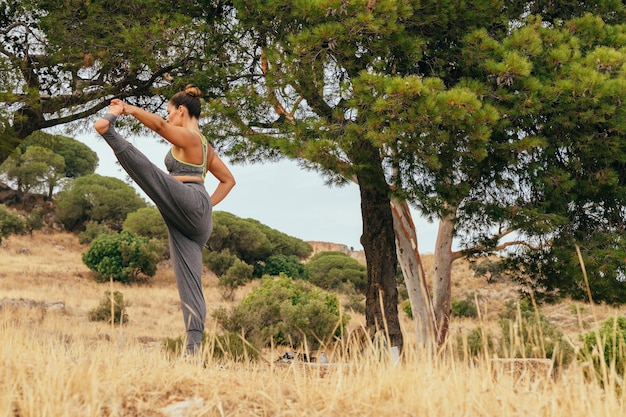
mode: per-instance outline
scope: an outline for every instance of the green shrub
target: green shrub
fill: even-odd
[[[238,258],[227,250],[218,252],[212,251],[205,251],[203,254],[203,263],[207,268],[213,272],[219,277],[225,274],[227,270],[231,267]]]
[[[613,317],[602,322],[598,331],[592,331],[580,336],[583,344],[579,352],[578,360],[591,365],[596,375],[600,380],[604,380],[605,371],[614,368],[617,374],[624,378],[626,371],[626,317]]]
[[[349,282],[353,284],[356,291],[364,294],[367,288],[367,269],[355,259],[341,252],[320,252],[312,257],[306,265],[308,278],[311,283],[326,290],[332,290],[336,291],[341,289],[342,285]]]
[[[574,356],[573,346],[566,341],[562,332],[556,325],[552,323],[542,314],[536,311],[528,301],[524,299],[517,304],[509,304],[506,312],[501,315],[499,322],[502,332],[502,339],[500,347],[500,357],[521,358],[535,358],[554,359],[556,365],[564,365],[570,362]]]
[[[89,244],[95,239],[99,236],[105,234],[111,234],[115,233],[109,227],[104,224],[91,220],[85,223],[85,230],[78,234],[79,243],[84,244]]]
[[[38,208],[35,208],[28,214],[24,220],[25,222],[25,227],[31,234],[33,230],[39,230],[43,228],[45,224],[42,209]]]
[[[231,332],[223,334],[217,334],[208,339],[206,333],[203,334],[202,343],[203,349],[211,348],[211,354],[213,358],[239,362],[250,361],[254,361],[258,359],[260,350],[248,341],[244,341],[239,335]],[[184,350],[183,336],[175,338],[166,338],[163,345],[166,353],[172,356],[180,356]]]
[[[472,296],[468,296],[465,300],[461,300],[451,299],[451,315],[456,317],[460,317],[475,318],[478,316],[478,310],[474,300]]]
[[[273,344],[314,349],[336,337],[344,333],[348,317],[340,313],[339,301],[336,295],[328,293],[303,281],[291,279],[282,274],[280,277],[273,279],[266,277],[261,280],[261,287],[248,294],[239,305],[228,311],[224,308],[215,310],[212,315],[226,331],[242,335],[260,346],[269,346]]]
[[[218,286],[220,289],[223,300],[232,301],[234,298],[234,291],[239,287],[250,281],[252,277],[254,267],[238,259],[235,259],[231,267],[227,270],[225,274],[219,277]]]
[[[103,299],[101,299],[99,306],[88,312],[88,317],[90,321],[100,321],[111,322],[111,318],[112,302],[113,304],[113,322],[119,324],[123,324],[128,322],[128,316],[125,310],[126,306],[124,303],[123,294],[117,290],[113,294],[113,299],[111,299],[111,291],[105,291],[105,295]]]
[[[401,304],[401,310],[406,314],[408,318],[412,319],[413,318],[411,305],[409,299],[405,299]]]
[[[126,230],[116,234],[106,235],[101,235],[94,240],[82,256],[83,263],[96,274],[96,281],[105,282],[111,279],[127,284],[135,281],[140,273],[149,276],[154,276],[158,257],[157,253],[151,246],[147,238],[138,237]]]
[[[495,350],[495,340],[493,336],[480,327],[474,327],[469,333],[459,334],[456,336],[455,347],[455,351],[458,357],[468,357],[472,358],[483,357],[489,357]]]
[[[4,205],[0,205],[0,244],[3,238],[10,236],[12,234],[23,234],[26,230],[26,224],[24,220],[17,214],[13,211],[7,209]]]
[[[149,238],[168,240],[168,230],[161,214],[157,208],[153,206],[139,208],[139,209],[133,212],[128,213],[123,224],[123,229],[128,230],[137,235]]]
[[[281,272],[292,278],[306,278],[306,267],[295,255],[288,255],[278,254],[269,256],[265,261],[263,265],[257,264],[259,267],[255,269],[254,276],[259,277],[264,275],[275,276],[279,276]]]

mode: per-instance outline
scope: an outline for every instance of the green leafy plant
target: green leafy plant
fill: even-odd
[[[96,281],[105,282],[111,279],[127,284],[137,280],[139,274],[155,276],[158,257],[157,253],[151,246],[147,238],[139,237],[127,231],[123,231],[117,234],[107,234],[98,236],[89,246],[88,250],[82,255],[82,260],[86,266],[95,272]]]
[[[341,252],[331,251],[317,253],[311,258],[307,264],[308,280],[313,284],[326,290],[341,290],[344,283],[351,283],[356,291],[361,293],[365,293],[367,285],[367,271],[365,266],[361,264],[355,259]]]
[[[218,287],[219,287],[223,299],[231,302],[234,298],[234,292],[236,289],[252,279],[253,267],[238,259],[235,259],[231,267],[227,270],[225,274],[219,277]]]
[[[89,244],[95,239],[99,236],[105,234],[110,234],[115,233],[107,225],[90,220],[86,222],[85,226],[85,230],[78,234],[79,243],[84,244]]]
[[[111,314],[113,309],[113,322],[119,324],[123,324],[128,322],[128,315],[126,312],[126,306],[124,302],[123,295],[120,291],[115,291],[112,299],[110,291],[105,291],[104,296],[97,307],[89,311],[88,315],[89,321],[100,321],[111,322]]]
[[[253,361],[258,360],[260,349],[248,341],[243,339],[237,334],[231,332],[227,332],[223,334],[217,334],[207,337],[207,333],[204,333],[201,342],[204,350],[210,349],[207,353],[215,359],[221,359],[238,362]],[[163,343],[166,353],[172,356],[180,356],[184,350],[184,339],[182,335],[176,338],[166,338]]]
[[[579,352],[578,360],[591,366],[595,374],[600,380],[605,382],[609,371],[614,369],[615,373],[623,378],[626,371],[626,317],[613,317],[602,322],[598,330],[589,332],[581,336],[583,344]]]
[[[478,309],[472,295],[468,295],[464,300],[451,299],[451,312],[452,316],[456,317],[460,317],[475,318],[478,316]]]
[[[17,214],[13,211],[7,209],[4,205],[0,205],[0,244],[3,238],[11,235],[12,234],[21,234],[25,232],[26,226],[25,221]]]
[[[273,344],[314,349],[336,337],[345,333],[345,326],[349,318],[341,314],[339,301],[336,295],[324,291],[301,280],[293,280],[284,275],[274,279],[266,277],[261,280],[261,287],[251,292],[236,306],[229,311],[224,308],[219,308],[213,312],[213,316],[226,331],[243,335],[247,340],[251,340],[261,346],[269,346]]]
[[[566,365],[574,358],[574,351],[572,346],[565,338],[562,331],[542,314],[534,308],[528,300],[523,299],[518,303],[509,303],[506,311],[501,314],[499,322],[502,333],[502,338],[500,346],[500,357],[521,358],[536,358],[553,359],[556,365]]]
[[[293,255],[276,254],[268,257],[262,265],[260,263],[255,269],[255,276],[261,277],[262,275],[277,276],[281,273],[283,273],[292,278],[306,278],[306,266],[299,260],[297,256]]]

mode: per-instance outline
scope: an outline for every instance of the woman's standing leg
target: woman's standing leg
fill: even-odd
[[[202,245],[190,238],[168,223],[170,255],[176,278],[187,336],[186,349],[187,354],[195,354],[200,350],[206,316],[206,305],[202,287]]]

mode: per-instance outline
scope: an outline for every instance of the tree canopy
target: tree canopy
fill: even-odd
[[[224,18],[222,2],[188,2],[182,7],[175,1],[145,0],[117,3],[107,1],[57,0],[5,0],[0,7],[0,134],[4,138],[0,144],[0,162],[4,161],[21,141],[35,131],[83,119],[92,115],[107,106],[112,97],[123,98],[155,109],[164,103],[161,94],[166,96],[183,87],[189,79],[181,80],[200,69],[204,70],[202,78],[219,84],[219,78],[208,76],[219,68],[217,58],[210,49],[220,38],[215,34]]]
[[[57,217],[65,226],[68,231],[81,230],[87,221],[91,220],[101,223],[106,223],[112,230],[121,230],[124,221],[128,214],[146,206],[145,202],[133,187],[116,178],[102,176],[97,174],[90,174],[76,179],[68,183],[64,189],[57,194]]]

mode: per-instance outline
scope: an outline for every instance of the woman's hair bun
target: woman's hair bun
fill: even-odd
[[[192,84],[188,84],[185,88],[185,93],[197,98],[201,97],[201,93],[200,89],[196,86]]]

